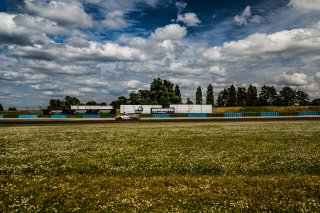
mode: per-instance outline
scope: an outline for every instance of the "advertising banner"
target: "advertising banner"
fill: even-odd
[[[175,108],[173,107],[169,108],[151,108],[151,114],[174,114],[175,112]]]

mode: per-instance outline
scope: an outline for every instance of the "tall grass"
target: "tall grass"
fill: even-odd
[[[163,123],[159,124],[129,123],[98,125],[0,127],[0,211],[41,212],[45,211],[72,212],[101,211],[132,212],[193,212],[197,211],[212,212],[317,212],[320,208],[320,121],[289,122],[219,123]]]

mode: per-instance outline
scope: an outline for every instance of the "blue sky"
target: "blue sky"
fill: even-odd
[[[313,99],[320,96],[320,0],[239,0],[235,1],[201,0],[76,0],[4,0],[0,4],[0,103],[6,107],[31,108],[46,107],[50,98],[63,98],[67,95],[76,96],[83,102],[94,100],[100,102],[110,102],[123,94],[127,96],[132,90],[147,89],[154,78],[160,77],[180,85],[184,101],[188,98],[195,99],[195,87],[202,86],[204,96],[207,85],[212,83],[216,94],[224,88],[233,84],[237,86],[247,86],[252,83],[257,86],[272,85],[279,89],[284,86],[290,86],[295,89],[307,91]]]

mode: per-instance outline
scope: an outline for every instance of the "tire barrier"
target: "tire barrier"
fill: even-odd
[[[188,116],[189,118],[196,117],[207,117],[205,113],[189,113]]]
[[[314,111],[307,111],[305,112],[299,112],[299,116],[309,116],[320,115],[320,112]]]
[[[280,113],[278,112],[262,112],[259,114],[263,117],[276,116],[280,116]]]
[[[84,113],[83,118],[100,118],[100,114],[85,114]]]
[[[38,118],[38,115],[19,115],[19,118],[30,119]]]
[[[170,116],[170,114],[152,114],[152,117],[155,118],[169,118]]]
[[[58,119],[62,119],[67,118],[67,115],[51,115],[51,118]]]
[[[243,113],[224,113],[224,117],[243,117]]]

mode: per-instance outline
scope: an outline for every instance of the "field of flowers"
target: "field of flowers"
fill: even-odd
[[[291,122],[238,122],[216,123],[136,123],[126,122],[114,124],[83,125],[13,126],[0,126],[0,212],[86,212],[90,211],[107,212],[275,212],[319,212],[320,206],[320,121],[293,121]]]

